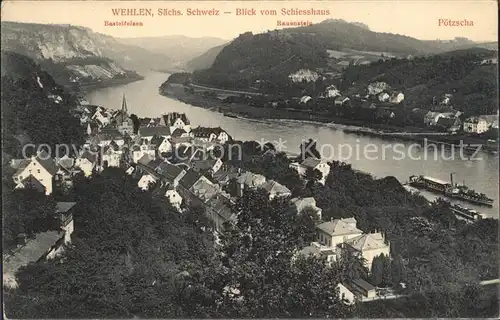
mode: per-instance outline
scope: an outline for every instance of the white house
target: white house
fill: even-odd
[[[75,167],[80,168],[86,177],[87,177],[91,176],[93,171],[97,164],[97,154],[94,153],[88,150],[85,150],[75,161]]]
[[[187,132],[191,132],[191,127],[190,122],[186,115],[187,114],[174,112],[162,115],[161,120],[161,125],[169,128],[170,132],[174,132],[176,128],[177,129],[182,129]]]
[[[337,256],[336,249],[334,248],[323,245],[317,242],[312,242],[310,245],[303,248],[295,255],[295,257],[299,255],[306,256],[304,257],[310,256],[314,256],[319,258],[323,257],[326,259],[326,263],[329,265],[333,262],[337,261]]]
[[[150,174],[144,174],[140,179],[138,182],[138,187],[144,191],[149,190],[149,189],[151,185],[156,183],[158,179],[154,176]]]
[[[361,253],[363,258],[366,260],[366,266],[371,272],[372,263],[374,258],[382,254],[388,257],[390,256],[390,245],[385,243],[385,239],[383,233],[375,233],[363,234],[356,237],[350,238],[346,240],[344,245]]]
[[[121,151],[119,146],[113,141],[111,143],[103,148],[102,158],[102,162],[104,167],[108,166],[109,167],[120,167],[120,164],[122,156],[122,151]]]
[[[355,302],[355,294],[344,285],[345,284],[339,283],[336,287],[339,293],[339,296],[345,304],[350,305],[354,304]]]
[[[132,146],[131,150],[132,156],[132,161],[136,163],[146,154],[151,157],[150,158],[154,159],[156,155],[156,151],[154,145],[150,144],[147,140],[143,140],[141,144]]]
[[[485,132],[488,131],[489,127],[488,123],[485,118],[479,117],[469,117],[464,121],[463,128],[464,132],[469,133],[476,134],[480,134]]]
[[[173,149],[171,142],[166,138],[163,138],[159,143],[157,147],[158,152],[160,155],[164,153],[168,153],[172,151]]]
[[[355,238],[360,236],[364,233],[356,227],[356,220],[353,218],[346,219],[338,219],[322,223],[316,226],[317,232],[317,238],[318,242],[326,246],[333,247],[335,248],[338,245],[352,238]]]
[[[165,197],[169,200],[170,204],[178,210],[180,211],[181,206],[183,198],[182,200],[182,197],[180,195],[175,189],[171,188],[172,189],[167,190],[165,194]]]
[[[41,151],[36,156],[32,156],[31,159],[23,159],[14,163],[16,171],[13,176],[13,179],[16,184],[16,188],[34,187],[38,189],[34,184],[41,184],[43,187],[47,195],[51,194],[53,190],[53,178],[57,171],[57,167],[54,161],[46,151]]]
[[[390,96],[389,101],[390,102],[394,104],[398,104],[402,102],[404,99],[404,94],[401,92],[392,92]]]
[[[100,127],[104,127],[110,124],[111,120],[109,115],[100,108],[99,107],[93,115],[91,119],[96,120],[100,126]]]
[[[317,180],[322,184],[324,184],[328,175],[330,171],[330,167],[326,160],[319,159],[310,157],[305,159],[299,163],[295,162],[290,164],[290,168],[296,170],[302,177],[306,176],[308,168],[314,170],[318,170],[322,175],[321,179]]]
[[[331,85],[327,87],[325,91],[326,91],[326,97],[330,98],[334,98],[341,95],[340,91],[333,85]]]
[[[200,127],[194,128],[191,132],[191,134],[195,139],[206,142],[217,142],[223,144],[230,140],[231,138],[227,132],[220,127],[212,128],[202,127],[198,126]]]
[[[382,92],[378,94],[377,97],[380,102],[385,102],[389,101],[390,97],[388,93],[384,92]]]

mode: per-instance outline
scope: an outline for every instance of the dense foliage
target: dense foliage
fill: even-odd
[[[385,82],[395,89],[401,90],[405,95],[404,105],[412,108],[435,109],[435,99],[439,99],[445,94],[453,94],[452,105],[457,110],[463,111],[468,115],[495,114],[497,109],[497,94],[498,86],[496,65],[488,64],[481,64],[482,60],[494,57],[495,52],[484,49],[469,49],[428,57],[418,57],[411,59],[395,59],[377,62],[364,66],[349,66],[343,74],[341,89],[346,90],[354,87],[359,93],[364,93],[369,83],[377,81]]]
[[[2,113],[2,137],[3,151],[14,156],[21,157],[19,140],[14,137],[24,132],[35,145],[46,144],[54,151],[56,144],[77,145],[83,144],[83,133],[78,119],[72,115],[72,111],[78,102],[74,94],[56,84],[52,77],[45,72],[29,58],[10,52],[2,52],[2,89],[1,93]],[[60,101],[56,100],[57,96],[61,97]]]
[[[248,88],[254,85],[255,81],[269,81],[274,84],[284,83],[288,82],[288,75],[302,68],[313,69],[326,66],[328,56],[325,48],[321,42],[311,35],[303,34],[297,34],[293,35],[275,32],[254,35],[250,33],[243,34],[222,49],[209,69],[193,72],[193,79],[196,83],[205,84],[228,89]]]
[[[214,247],[211,231],[200,229],[199,211],[190,211],[183,214],[176,212],[163,198],[156,198],[152,192],[139,192],[135,180],[119,169],[108,169],[78,186],[78,204],[74,213],[75,232],[72,236],[73,245],[58,259],[28,266],[18,274],[20,285],[18,289],[5,291],[7,315],[18,318],[91,317],[262,317],[266,316],[335,317],[347,317],[350,311],[339,299],[335,287],[343,273],[348,269],[339,265],[329,268],[319,259],[293,259],[294,253],[303,245],[309,231],[302,223],[309,218],[286,212],[286,200],[268,201],[265,192],[247,193],[236,205],[241,214],[238,224],[220,239],[222,247]],[[309,223],[310,228],[314,228],[314,223]]]
[[[495,309],[483,307],[493,300],[494,292],[486,290],[477,286],[480,280],[498,278],[498,264],[499,256],[497,239],[498,229],[498,219],[485,219],[470,225],[456,219],[447,202],[439,200],[430,205],[421,196],[409,194],[394,177],[375,180],[368,174],[353,170],[350,165],[338,162],[330,163],[331,170],[324,186],[317,183],[304,183],[297,179],[296,173],[287,167],[291,161],[283,154],[279,152],[276,156],[262,155],[264,151],[256,144],[249,141],[243,143],[242,159],[232,162],[246,169],[272,177],[292,190],[295,196],[312,196],[316,199],[318,207],[323,208],[323,219],[355,217],[361,230],[368,232],[377,230],[384,233],[390,242],[393,261],[389,266],[384,266],[387,262],[381,261],[381,271],[376,277],[380,285],[407,283],[407,292],[413,297],[396,300],[403,305],[396,309],[388,308],[385,313],[373,307],[377,302],[371,303],[355,312],[363,317],[370,313],[372,317],[417,316],[422,317],[445,316],[451,317],[471,315],[493,316]],[[463,307],[464,294],[472,290],[477,293],[477,309],[467,303],[468,309]],[[413,298],[423,301],[416,314]]]

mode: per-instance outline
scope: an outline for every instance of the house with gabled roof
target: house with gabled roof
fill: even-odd
[[[288,188],[273,180],[269,180],[265,182],[260,186],[260,187],[268,192],[270,201],[276,197],[284,197],[291,196],[291,192]]]
[[[309,157],[304,159],[300,162],[295,162],[291,163],[289,167],[294,170],[298,172],[300,176],[305,177],[307,174],[308,169],[317,170],[322,174],[321,178],[318,182],[324,184],[328,175],[330,172],[330,166],[326,160],[318,159],[313,157]]]
[[[232,210],[232,204],[230,199],[225,196],[221,193],[218,193],[208,200],[206,207],[206,213],[209,219],[211,220],[214,227],[215,231],[222,232],[226,223],[236,223],[237,219],[237,213]]]
[[[43,185],[46,194],[48,195],[53,192],[53,180],[57,171],[57,167],[54,161],[46,151],[40,151],[36,156],[32,156],[31,159],[23,159],[15,164],[17,166],[16,171],[13,176],[13,179],[16,184],[16,188],[23,188],[31,183],[34,187],[39,184]],[[39,187],[34,189],[40,189]]]
[[[175,188],[178,186],[182,178],[186,175],[186,171],[182,168],[180,167],[167,162],[163,161],[154,169],[156,173],[157,173],[171,185]]]
[[[172,143],[170,142],[169,138],[167,138],[160,136],[154,136],[151,141],[151,144],[155,146],[158,156],[161,156],[169,153],[173,151]]]
[[[150,142],[155,136],[160,137],[166,138],[171,137],[172,132],[169,127],[161,126],[155,126],[153,127],[140,127],[138,131],[138,136],[149,141]]]
[[[350,238],[343,243],[344,244],[339,244],[343,251],[347,251],[349,254],[360,254],[366,261],[366,267],[371,271],[373,259],[377,256],[381,255],[390,256],[390,244],[385,240],[385,236],[379,232],[374,233],[364,234],[354,237]]]
[[[335,248],[329,247],[321,244],[317,242],[313,242],[308,246],[306,246],[296,253],[295,256],[296,257],[300,255],[305,256],[305,257],[312,256],[320,258],[324,257],[326,260],[326,264],[330,264],[335,261],[337,261],[337,254]]]
[[[218,188],[210,181],[206,177],[191,169],[186,171],[186,174],[179,180],[178,190],[180,194],[186,203],[191,206],[196,205],[204,206],[206,202],[212,196],[216,193]]]
[[[221,159],[217,158],[213,158],[211,159],[207,159],[193,160],[190,164],[192,169],[199,172],[205,173],[205,172],[209,174],[209,175],[213,175],[215,173],[221,168],[223,163]]]
[[[139,179],[138,183],[138,187],[144,191],[145,191],[149,190],[151,186],[158,182],[159,179],[154,175],[146,173]]]
[[[122,156],[122,150],[114,140],[111,143],[103,147],[101,156],[102,158],[102,163],[103,167],[120,167]]]
[[[65,231],[64,240],[65,243],[71,243],[71,235],[74,231],[74,224],[73,215],[76,203],[76,202],[56,202],[56,208],[55,212],[60,221],[60,225],[61,229]]]
[[[240,169],[229,164],[223,163],[220,169],[215,172],[212,176],[212,177],[219,185],[224,186],[228,184],[231,179],[235,179],[240,175],[241,169]]]
[[[191,188],[190,190],[201,202],[206,203],[220,191],[220,188],[207,179],[206,177],[202,176],[202,178],[197,181]]]
[[[224,130],[220,127],[216,127],[212,128],[199,126],[191,131],[192,136],[197,139],[201,141],[208,142],[212,142],[214,141],[223,144],[232,139],[230,135]]]
[[[358,237],[364,233],[356,227],[356,221],[353,217],[348,219],[337,219],[330,221],[324,222],[316,226],[317,234],[317,238],[318,242],[324,245],[335,248],[337,245],[342,243],[352,238]]]
[[[19,269],[28,265],[31,263],[35,263],[47,259],[53,258],[64,244],[65,232],[57,231],[46,231],[35,235],[34,239],[26,239],[25,243],[21,245],[12,252],[4,255],[3,258],[2,270],[3,274],[3,285],[9,288],[16,288],[18,285],[16,274]]]
[[[57,170],[54,177],[55,185],[63,189],[62,191],[67,190],[73,186],[73,179],[75,175],[82,172],[80,169],[75,167],[75,159],[69,157],[66,155],[56,161],[57,166]]]
[[[162,115],[161,120],[161,125],[169,128],[170,132],[174,132],[175,129],[182,129],[187,132],[191,132],[191,127],[190,122],[185,113],[172,112],[167,114]]]
[[[244,189],[249,188],[253,189],[262,186],[266,181],[266,177],[262,175],[253,173],[249,171],[247,171],[239,174],[236,179],[237,185],[237,196],[242,196],[243,194]]]
[[[150,157],[154,158],[156,157],[156,153],[155,146],[150,143],[151,142],[146,139],[140,139],[142,140],[138,143],[140,144],[135,144],[131,147],[130,151],[132,156],[132,161],[136,163],[147,153]]]
[[[165,193],[165,197],[169,200],[170,204],[179,211],[181,211],[181,207],[182,203],[183,200],[181,196],[174,187],[170,186],[169,186],[166,191]]]
[[[87,149],[84,149],[80,156],[76,158],[75,163],[75,167],[80,168],[83,172],[86,177],[88,177],[92,175],[94,169],[99,167],[98,160],[98,153],[94,151],[91,151]]]

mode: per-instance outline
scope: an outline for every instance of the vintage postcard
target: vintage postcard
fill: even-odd
[[[345,1],[3,1],[1,9],[1,104],[2,116],[3,316],[9,319],[89,318],[498,318],[499,264],[498,5],[496,1]]]

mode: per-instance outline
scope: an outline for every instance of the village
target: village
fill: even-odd
[[[185,92],[193,97],[199,96],[206,100],[211,98],[231,106],[229,113],[250,117],[258,117],[296,118],[302,120],[311,120],[323,122],[334,120],[336,124],[343,124],[382,129],[385,133],[398,132],[409,134],[427,134],[437,136],[459,136],[463,138],[478,138],[486,141],[496,139],[498,128],[498,114],[478,115],[467,115],[462,112],[454,99],[454,94],[450,93],[434,96],[430,105],[421,107],[409,108],[405,105],[405,93],[392,87],[385,82],[378,81],[368,84],[363,92],[348,91],[343,93],[334,85],[327,86],[323,92],[312,85],[313,89],[305,90],[314,92],[314,94],[293,97],[286,99],[259,94],[255,92],[247,92],[216,89],[189,83],[184,84]],[[290,81],[299,85],[305,85],[311,87],[310,83],[315,83],[321,77],[317,72],[303,69],[289,76]],[[175,90],[176,83],[172,83],[166,90],[168,94],[175,96],[180,95]],[[253,87],[256,91],[260,83],[256,82]],[[250,108],[243,108],[238,105],[249,105]],[[197,103],[186,97],[190,103]],[[268,111],[264,116],[263,109]],[[185,97],[179,98],[184,101]]]
[[[16,171],[12,178],[16,188],[31,188],[47,195],[55,193],[63,194],[73,186],[73,181],[78,175],[90,178],[109,167],[123,168],[128,175],[136,178],[138,192],[150,190],[167,201],[181,214],[188,208],[201,207],[210,221],[215,235],[222,234],[227,223],[234,223],[239,215],[233,208],[237,198],[242,196],[245,190],[258,188],[266,190],[270,200],[281,197],[289,199],[290,210],[297,214],[311,210],[317,217],[316,240],[299,251],[296,255],[312,255],[325,258],[325,263],[332,263],[344,254],[354,255],[364,258],[367,270],[371,270],[373,260],[381,256],[390,257],[390,245],[382,232],[365,233],[358,229],[355,217],[322,221],[322,209],[316,206],[316,201],[313,197],[301,198],[291,198],[292,192],[286,187],[261,175],[225,163],[210,152],[217,145],[222,145],[232,140],[231,136],[221,128],[193,127],[185,114],[173,112],[154,118],[136,119],[141,122],[138,128],[128,113],[127,101],[124,94],[121,109],[113,110],[91,105],[81,105],[75,116],[79,117],[83,130],[87,130],[87,140],[79,152],[72,157],[67,155],[54,159],[43,150],[27,159],[13,159],[10,166]],[[30,263],[53,258],[62,252],[65,246],[71,245],[71,235],[75,229],[71,210],[79,204],[75,202],[58,202],[56,214],[60,221],[60,231],[50,231],[37,234],[34,239],[24,239],[4,260],[4,279],[9,287],[16,287],[16,270]],[[379,299],[398,298],[390,288],[378,288],[363,279],[356,279],[348,283],[339,283],[337,287],[342,298],[348,304]],[[317,182],[324,184],[330,168],[327,162],[310,156],[289,166],[304,178],[311,169],[321,174]],[[228,192],[228,184],[236,182],[235,192]],[[406,285],[400,282],[400,289]]]

